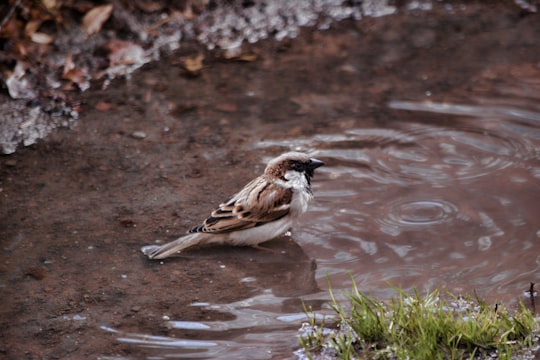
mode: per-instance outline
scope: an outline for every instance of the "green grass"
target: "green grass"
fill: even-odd
[[[500,359],[514,359],[513,355],[524,351],[532,346],[538,331],[538,325],[532,313],[522,304],[511,314],[502,304],[492,306],[478,299],[450,297],[443,301],[436,290],[423,297],[415,291],[411,296],[397,289],[398,296],[386,304],[360,292],[355,283],[351,292],[347,294],[351,304],[347,310],[335,300],[334,294],[330,291],[332,300],[331,306],[338,316],[337,328],[329,329],[323,324],[316,324],[315,317],[303,329],[308,329],[299,338],[303,350],[302,355],[308,358],[372,359],[479,359],[496,355]]]

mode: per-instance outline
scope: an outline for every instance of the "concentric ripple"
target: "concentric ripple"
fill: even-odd
[[[391,182],[399,179],[409,182],[426,182],[434,184],[442,184],[452,181],[470,179],[486,176],[494,173],[520,162],[534,153],[534,148],[524,139],[518,139],[502,136],[498,133],[487,129],[470,127],[450,130],[426,126],[419,128],[412,128],[404,132],[403,138],[414,140],[406,144],[400,142],[398,146],[392,144],[382,149],[383,154],[372,169],[379,174],[384,174],[384,180]]]
[[[425,225],[431,225],[444,222],[453,219],[453,218],[457,212],[457,206],[449,202],[438,200],[422,200],[420,201],[408,201],[392,204],[388,213],[388,222],[398,225],[414,225],[418,226]]]
[[[399,200],[388,204],[383,211],[386,213],[375,220],[382,232],[395,237],[400,235],[404,229],[424,226],[426,227],[454,221],[459,213],[458,207],[452,203],[445,200],[427,199],[425,200]]]

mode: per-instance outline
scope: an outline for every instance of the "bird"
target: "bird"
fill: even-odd
[[[263,174],[251,181],[228,200],[220,204],[201,224],[190,229],[186,235],[163,245],[152,245],[142,246],[141,251],[150,259],[164,259],[190,247],[203,245],[216,244],[257,247],[262,243],[277,237],[287,232],[294,224],[296,219],[307,210],[309,201],[314,197],[311,187],[311,180],[316,169],[325,164],[321,161],[301,152],[287,152],[268,162]]]

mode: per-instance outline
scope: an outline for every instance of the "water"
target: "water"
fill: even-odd
[[[538,113],[521,111],[514,108],[490,108],[457,104],[437,104],[392,101],[389,106],[394,108],[450,114],[447,118],[454,121],[455,127],[437,126],[435,117],[431,126],[410,122],[396,124],[396,130],[380,129],[352,130],[346,140],[327,137],[320,154],[335,159],[336,167],[323,169],[330,180],[319,185],[319,201],[308,226],[310,232],[305,238],[314,248],[306,251],[325,265],[319,267],[318,279],[331,271],[333,287],[345,288],[351,285],[347,275],[351,273],[361,288],[384,291],[386,281],[405,287],[413,286],[425,290],[436,287],[447,288],[453,292],[478,291],[480,295],[510,300],[531,282],[537,282],[540,276],[537,220],[538,216],[539,170]],[[345,140],[347,144],[347,152],[336,151]],[[377,143],[379,146],[363,147],[364,143]],[[340,193],[330,186],[339,183]],[[331,233],[330,245],[326,240]],[[511,117],[503,114],[519,114]]]
[[[408,290],[415,288],[423,292],[437,288],[446,289],[456,294],[472,294],[475,290],[480,296],[512,303],[521,298],[531,282],[540,282],[540,230],[538,223],[540,192],[540,112],[515,106],[488,106],[453,103],[415,102],[393,100],[387,106],[400,112],[400,120],[383,127],[355,128],[342,133],[330,133],[284,140],[270,139],[252,144],[258,150],[278,146],[284,149],[311,151],[328,164],[319,170],[313,182],[316,199],[292,236],[306,256],[316,262],[316,269],[306,264],[303,274],[293,276],[314,279],[320,291],[302,290],[303,282],[298,282],[298,293],[289,290],[278,292],[278,284],[272,284],[253,297],[231,304],[193,304],[233,315],[234,321],[185,322],[180,319],[163,319],[168,328],[190,330],[197,340],[134,334],[119,334],[118,340],[144,347],[167,349],[167,358],[238,358],[263,359],[291,357],[290,349],[297,347],[298,325],[306,320],[301,305],[286,307],[287,302],[300,296],[308,305],[313,304],[319,317],[332,316],[327,306],[321,304],[329,300],[328,281],[338,299],[345,301],[342,291],[351,289],[352,278],[360,289],[382,298],[389,298],[395,294],[389,284]],[[260,280],[255,276],[243,280],[256,283]],[[103,328],[111,333],[118,330]]]

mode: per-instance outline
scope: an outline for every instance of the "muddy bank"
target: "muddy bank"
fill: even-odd
[[[128,357],[158,356],[168,351],[119,342],[116,335],[103,329],[197,340],[205,338],[196,331],[167,328],[163,320],[167,318],[188,321],[232,321],[232,314],[192,305],[200,303],[227,304],[247,299],[267,291],[288,299],[281,310],[302,312],[301,297],[317,292],[320,285],[314,280],[317,259],[306,254],[300,241],[286,237],[268,243],[271,253],[254,249],[219,247],[195,250],[162,263],[147,261],[138,248],[157,239],[172,240],[199,221],[216,205],[264,169],[263,160],[289,149],[277,145],[255,150],[253,144],[265,140],[296,138],[331,132],[337,133],[368,124],[383,127],[390,121],[409,116],[385,106],[392,98],[443,101],[448,97],[468,101],[486,94],[503,98],[502,86],[529,99],[538,99],[538,57],[540,22],[536,14],[524,16],[512,5],[468,5],[451,12],[441,6],[430,12],[405,13],[385,18],[342,22],[325,32],[306,30],[296,39],[282,42],[266,41],[252,46],[258,60],[250,62],[225,62],[207,53],[204,69],[199,77],[186,77],[177,60],[190,54],[181,53],[147,66],[129,80],[118,80],[105,92],[93,90],[81,96],[81,117],[74,128],[61,130],[37,144],[0,159],[0,215],[2,308],[0,314],[0,352],[8,359]],[[290,358],[296,339],[290,339],[290,347],[274,348],[267,358]],[[234,330],[206,335],[216,340],[234,337]],[[330,184],[333,180],[323,174],[313,180]],[[320,308],[320,302],[312,301],[313,308]]]

